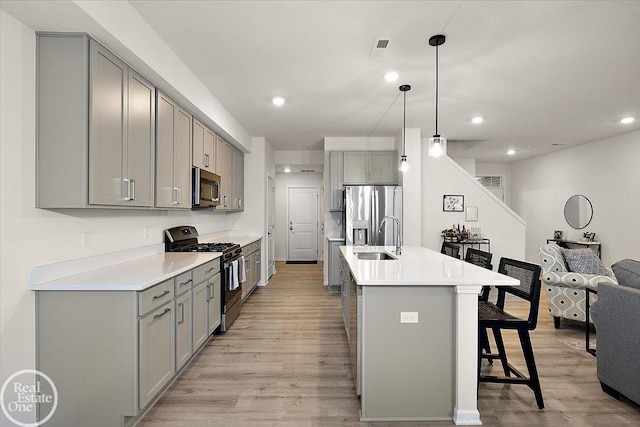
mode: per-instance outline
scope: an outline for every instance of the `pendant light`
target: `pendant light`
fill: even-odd
[[[406,151],[406,92],[412,89],[410,85],[400,85],[399,89],[403,94],[404,99],[403,116],[402,142],[402,153],[400,167],[400,171],[405,172],[409,170],[409,165],[407,160]]]
[[[429,139],[428,154],[433,157],[439,157],[446,154],[447,150],[447,142],[446,138],[442,137],[438,134],[438,85],[439,81],[438,70],[438,47],[445,43],[446,37],[443,35],[435,35],[429,38],[429,44],[436,47],[436,77],[435,81],[436,85],[435,96],[435,133],[432,138]]]

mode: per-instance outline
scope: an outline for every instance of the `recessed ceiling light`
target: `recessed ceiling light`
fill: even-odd
[[[291,171],[292,170],[288,167],[287,167],[283,170],[285,174],[286,173],[290,173]]]
[[[483,117],[479,116],[475,116],[477,117],[473,117],[471,121],[475,124],[479,124],[483,122]]]
[[[281,106],[284,105],[285,101],[285,100],[283,97],[277,96],[272,99],[272,103],[277,106]]]
[[[385,74],[384,79],[388,82],[395,82],[399,77],[398,73],[394,71],[390,71]]]
[[[622,119],[621,118],[620,123],[625,124],[629,124],[633,122],[634,122],[635,119],[632,117],[626,117]]]
[[[513,149],[509,149],[507,152],[508,155],[513,155],[517,152]]]

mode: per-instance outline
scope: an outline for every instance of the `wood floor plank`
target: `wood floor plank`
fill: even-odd
[[[277,272],[266,287],[259,287],[243,306],[242,312],[229,331],[212,339],[183,374],[139,423],[139,427],[284,426],[344,426],[407,427],[424,425],[429,427],[450,426],[454,423],[359,423],[359,401],[355,396],[345,332],[343,328],[340,295],[329,295],[322,283],[322,265],[289,265],[277,263]],[[522,426],[577,427],[640,426],[640,407],[627,401],[618,401],[603,393],[596,376],[596,359],[584,352],[584,324],[568,321],[557,331],[547,311],[546,296],[542,296],[538,326],[531,334],[546,408],[538,411],[532,391],[526,386],[482,383],[479,389],[478,405],[484,426]],[[516,335],[505,334],[505,343],[512,363],[526,371]],[[514,300],[507,300],[508,307],[518,315],[524,315],[526,307]],[[501,368],[497,361],[494,367],[483,364],[483,371]]]

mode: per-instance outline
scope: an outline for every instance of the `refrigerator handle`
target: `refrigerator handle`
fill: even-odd
[[[371,222],[372,220],[371,229],[371,237],[372,243],[369,244],[378,245],[379,239],[379,235],[380,235],[378,227],[379,220],[378,203],[378,193],[377,189],[372,190],[371,204],[372,202],[371,213]]]

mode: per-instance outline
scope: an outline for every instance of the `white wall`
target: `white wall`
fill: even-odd
[[[4,12],[0,11],[0,195],[0,325],[1,329],[0,366],[1,382],[17,370],[35,368],[35,330],[34,293],[26,288],[30,269],[35,266],[163,243],[162,231],[169,227],[186,224],[195,225],[202,234],[227,230],[230,214],[195,211],[61,210],[42,210],[35,207],[35,32]],[[84,249],[81,244],[81,233],[89,233],[89,245]],[[148,227],[148,238],[144,238],[144,227]]]
[[[422,204],[416,203],[416,199],[420,198],[422,181],[422,152],[423,146],[421,142],[421,130],[408,128],[405,135],[406,154],[409,165],[409,170],[405,172],[399,172],[399,184],[403,186],[403,218],[402,237],[404,245],[409,245],[420,246],[422,233]],[[398,156],[401,156],[402,150],[402,131],[400,131],[397,144]]]
[[[322,194],[323,174],[299,173],[276,173],[275,178],[276,191],[275,198],[275,244],[276,248],[275,257],[277,261],[284,261],[287,259],[288,217],[288,191],[290,187],[316,187],[320,196],[318,206],[318,219],[321,224],[323,219],[322,212],[323,201]],[[318,261],[323,260],[324,236],[321,225],[318,230]]]
[[[267,203],[267,174],[273,174],[274,168],[273,157],[273,149],[264,137],[253,137],[251,143],[251,152],[244,155],[244,212],[228,215],[227,226],[233,231],[245,234],[262,236],[261,255],[262,276],[261,285],[268,280],[267,270],[268,266],[267,235],[267,219],[266,215]]]
[[[453,160],[457,163],[472,176],[476,176],[476,160],[473,158],[453,158]]]
[[[490,239],[494,263],[496,269],[501,256],[518,259],[525,259],[525,242],[526,222],[499,200],[481,185],[457,163],[448,157],[435,158],[428,156],[428,150],[424,149],[422,155],[422,246],[439,251],[441,246],[441,231],[457,224],[475,227],[481,227],[483,237]],[[478,206],[478,222],[465,222],[465,212],[457,213],[443,212],[443,198],[445,194],[465,195],[464,206]]]
[[[527,220],[526,258],[533,262],[539,262],[539,247],[552,237],[553,230],[563,230],[566,238],[573,239],[581,237],[583,231],[596,232],[596,239],[602,243],[602,261],[607,265],[624,258],[640,259],[640,247],[637,221],[640,210],[640,132],[636,131],[615,137],[563,150],[555,153],[513,163],[511,172],[513,184],[512,207]],[[589,198],[593,206],[593,220],[585,230],[573,230],[565,221],[563,211],[566,200],[573,194],[581,194]]]
[[[324,165],[324,151],[290,151],[275,151],[275,163],[278,165]]]

